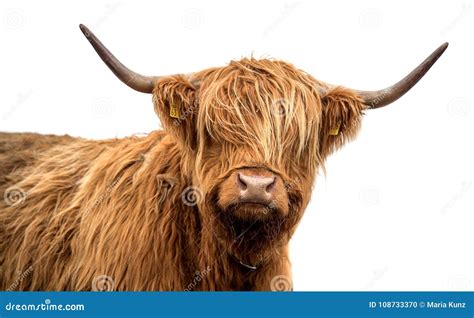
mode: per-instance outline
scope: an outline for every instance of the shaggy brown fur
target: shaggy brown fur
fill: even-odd
[[[0,134],[0,192],[6,196],[0,203],[0,290],[91,290],[95,278],[105,274],[113,280],[115,290],[271,290],[272,278],[283,275],[291,279],[288,243],[308,203],[317,170],[322,167],[327,156],[356,135],[365,106],[353,92],[342,88],[333,88],[320,97],[318,87],[325,85],[284,61],[244,59],[221,68],[210,69],[194,74],[192,79],[181,76],[172,76],[158,80],[153,95],[155,109],[166,130],[152,132],[148,136],[100,141],[30,134]],[[283,209],[286,213],[274,214],[263,220],[238,219],[232,213],[234,208],[225,196],[227,177],[241,167],[258,167],[276,173],[286,185],[288,206]],[[197,187],[191,195],[198,205],[185,204],[182,193],[190,186]],[[191,80],[201,80],[200,88],[193,87]],[[179,113],[180,118],[170,117],[170,109]],[[330,133],[337,126],[341,127],[336,135]],[[254,271],[241,263],[258,267]],[[14,190],[19,197],[11,196]]]

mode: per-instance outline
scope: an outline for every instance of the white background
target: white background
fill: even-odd
[[[474,174],[473,41],[474,22],[471,1],[422,1],[409,3],[372,1],[163,1],[105,1],[2,1],[0,5],[0,130],[64,134],[98,139],[147,132],[159,128],[159,122],[152,109],[151,97],[131,90],[117,80],[96,55],[78,28],[79,22],[88,25],[121,61],[136,71],[149,75],[185,73],[222,65],[245,56],[272,57],[289,61],[322,80],[361,89],[377,89],[390,85],[406,74],[443,42],[450,41],[448,50],[414,89],[393,105],[367,113],[358,139],[331,157],[327,164],[327,175],[318,177],[311,203],[291,244],[295,290],[472,290],[474,282],[474,201],[473,178]]]

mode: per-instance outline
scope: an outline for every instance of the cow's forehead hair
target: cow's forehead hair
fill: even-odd
[[[207,134],[216,142],[233,144],[248,149],[253,149],[255,155],[267,162],[279,164],[290,156],[295,160],[302,160],[316,164],[318,160],[318,132],[321,115],[321,104],[318,92],[319,82],[304,72],[297,69],[292,65],[281,61],[265,59],[261,60],[251,58],[231,62],[228,66],[205,71],[197,75],[202,78],[199,100],[198,130],[199,134]],[[208,145],[203,144],[206,138],[200,138],[201,142],[200,148],[203,152]]]

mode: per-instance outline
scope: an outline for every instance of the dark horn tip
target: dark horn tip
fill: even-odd
[[[447,42],[443,43],[438,49],[439,50],[442,52],[444,52],[447,48],[449,45],[449,43]]]
[[[85,25],[81,24],[79,24],[79,27],[83,34],[87,37],[89,36],[90,32],[90,31]]]

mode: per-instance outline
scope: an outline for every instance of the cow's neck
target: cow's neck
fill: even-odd
[[[204,227],[202,235],[201,250],[198,263],[198,268],[210,268],[199,287],[199,290],[271,290],[270,283],[273,277],[277,275],[285,275],[290,276],[290,267],[287,252],[287,246],[279,247],[274,250],[263,253],[264,256],[256,255],[252,257],[238,258],[227,250],[222,242],[218,242],[214,234],[209,234]]]

